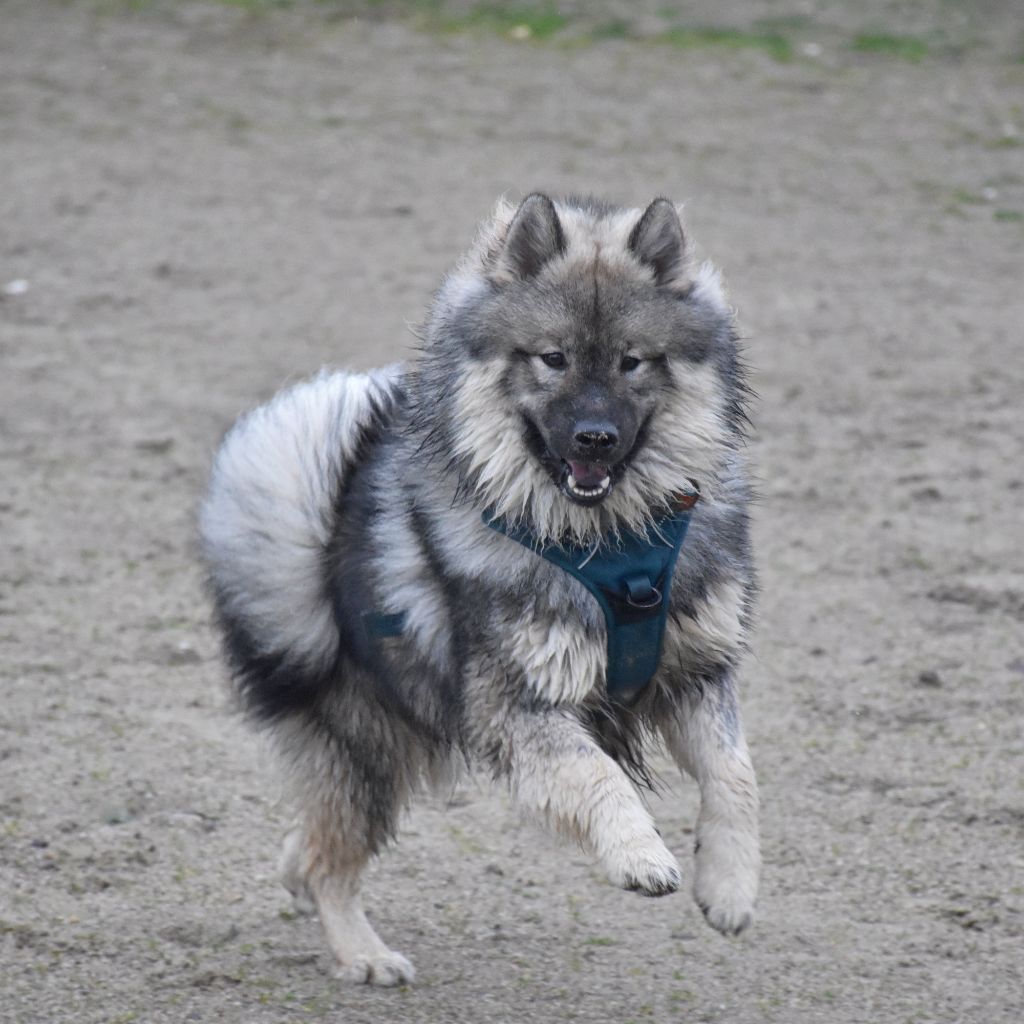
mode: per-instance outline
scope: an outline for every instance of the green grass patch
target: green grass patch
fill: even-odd
[[[152,0],[95,0],[93,7],[96,14],[103,16],[113,16],[141,12],[146,10],[152,6]]]
[[[929,52],[929,45],[923,40],[916,37],[883,33],[860,33],[851,41],[851,50],[860,53],[894,57],[915,62],[924,58]]]
[[[633,32],[630,23],[622,19],[613,19],[596,25],[590,32],[589,37],[593,40],[626,39],[633,38]]]
[[[751,49],[765,52],[782,63],[793,58],[793,45],[787,37],[777,32],[755,32],[726,27],[708,27],[696,28],[674,27],[655,36],[653,40],[684,49],[694,49],[708,47],[736,50]]]
[[[993,214],[994,221],[1003,222],[1016,222],[1014,223],[1024,222],[1024,213],[1018,210],[1002,209],[996,209]]]
[[[985,197],[979,194],[963,188],[954,188],[951,194],[954,201],[961,204],[968,205],[984,205],[986,201]]]
[[[554,3],[534,6],[511,6],[495,3],[480,5],[461,15],[447,15],[439,11],[431,19],[435,27],[448,32],[478,31],[495,33],[515,39],[542,41],[548,40],[568,25],[568,18],[559,12]]]
[[[222,5],[241,9],[253,13],[260,13],[276,9],[288,8],[293,6],[293,0],[218,0]]]

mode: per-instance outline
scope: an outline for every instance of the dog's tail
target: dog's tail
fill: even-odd
[[[332,675],[340,648],[328,573],[328,556],[339,504],[352,471],[390,421],[400,392],[401,366],[393,366],[366,374],[326,373],[280,393],[267,404],[242,417],[228,433],[215,459],[210,487],[199,514],[200,537],[218,617],[243,701],[255,716],[268,721],[308,705]]]

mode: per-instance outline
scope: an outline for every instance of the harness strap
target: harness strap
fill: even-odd
[[[658,668],[669,607],[673,571],[686,536],[692,511],[700,492],[693,487],[674,496],[672,511],[641,532],[628,531],[592,550],[576,546],[540,545],[531,531],[485,511],[483,523],[558,566],[581,582],[597,600],[606,621],[607,645],[606,687],[609,695],[624,703],[632,701],[652,679]]]
[[[606,621],[607,645],[606,683],[608,695],[626,704],[634,700],[653,677],[659,665],[670,600],[673,572],[687,532],[693,508],[700,496],[695,486],[674,495],[672,511],[641,532],[629,531],[590,550],[579,546],[541,545],[531,531],[487,510],[481,515],[485,525],[519,543],[578,579],[597,600]],[[369,638],[401,637],[407,621],[405,612],[387,613],[370,610],[362,613],[363,626]]]
[[[364,628],[369,636],[377,638],[392,638],[401,636],[404,631],[406,622],[406,612],[387,613],[374,611],[363,611],[362,616]]]

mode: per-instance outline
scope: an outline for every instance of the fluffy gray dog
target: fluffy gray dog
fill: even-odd
[[[201,515],[202,539],[220,623],[243,702],[274,738],[294,783],[296,825],[284,842],[283,881],[298,899],[315,904],[343,977],[385,986],[413,980],[413,967],[377,937],[360,907],[360,874],[395,833],[400,813],[418,789],[450,776],[452,766],[473,762],[506,779],[516,800],[591,850],[615,884],[653,896],[676,891],[682,876],[638,792],[648,777],[644,752],[657,738],[700,786],[693,893],[711,926],[736,934],[752,921],[760,865],[756,782],[740,725],[734,673],[745,646],[754,591],[743,453],[745,389],[733,322],[715,269],[691,262],[676,207],[661,198],[642,211],[532,194],[516,208],[502,202],[432,302],[419,359],[366,374],[328,373],[286,391],[239,421],[221,447]]]

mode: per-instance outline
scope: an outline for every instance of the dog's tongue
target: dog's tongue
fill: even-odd
[[[571,473],[578,485],[587,488],[595,487],[602,483],[608,473],[608,467],[602,463],[577,462],[569,460],[569,465]]]

